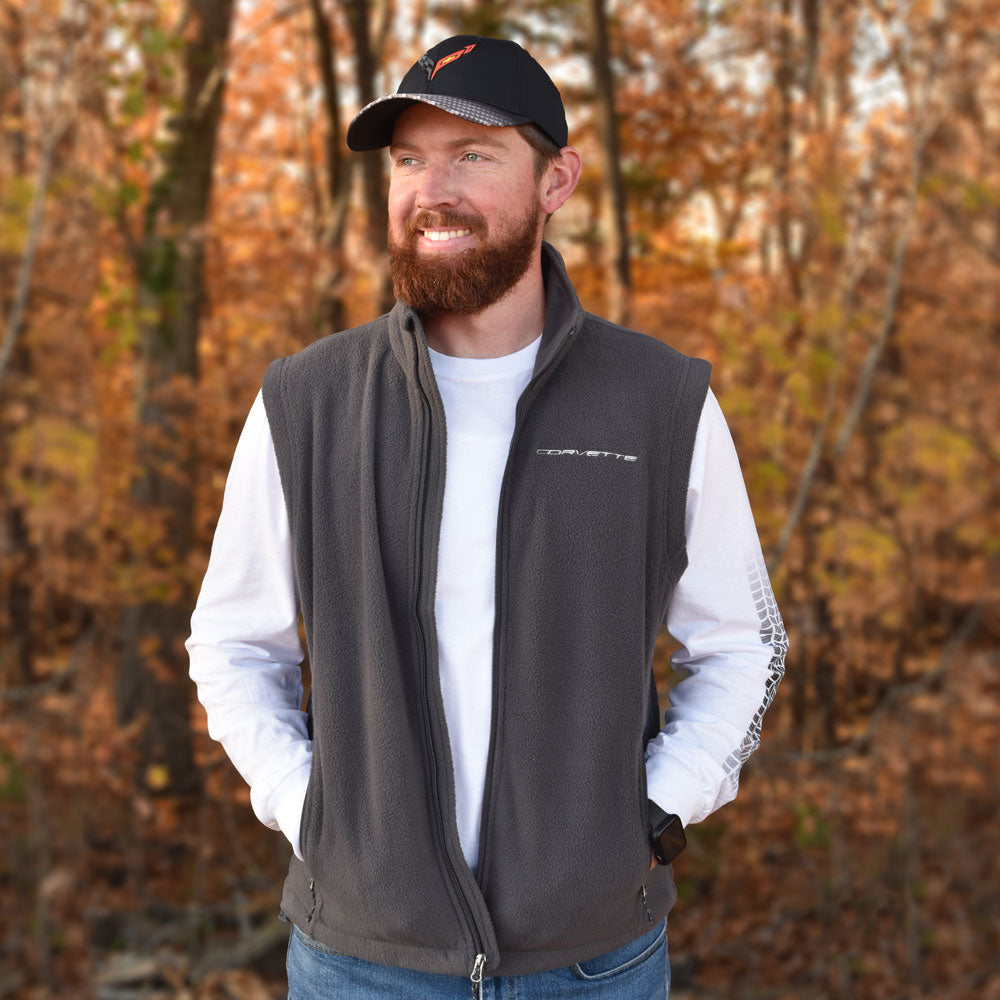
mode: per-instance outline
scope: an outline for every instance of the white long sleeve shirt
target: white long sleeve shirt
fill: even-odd
[[[760,720],[782,675],[787,640],[771,593],[735,449],[719,405],[710,390],[703,408],[693,450],[686,511],[688,566],[675,587],[665,624],[681,645],[671,662],[689,675],[672,689],[663,729],[646,750],[649,798],[687,824],[700,820],[736,795],[740,767],[759,742]],[[266,410],[258,393],[235,451],[206,574],[187,643],[199,698],[207,711],[210,736],[220,742],[250,787],[252,807],[263,824],[283,832],[300,858],[299,827],[312,756],[303,702],[297,599],[288,521]],[[519,396],[531,378],[538,340],[513,355],[488,359],[455,358],[431,351],[431,360],[447,417],[447,462],[435,605],[441,683],[455,772],[458,832],[468,864],[475,871],[490,732],[497,504]]]

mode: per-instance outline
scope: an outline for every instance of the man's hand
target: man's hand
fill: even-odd
[[[658,863],[656,856],[651,852],[651,858],[649,870],[651,871],[657,867]]]

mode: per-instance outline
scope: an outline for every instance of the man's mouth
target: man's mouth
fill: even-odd
[[[432,241],[442,242],[470,235],[471,229],[466,228],[464,229],[440,230],[421,230],[423,237]]]

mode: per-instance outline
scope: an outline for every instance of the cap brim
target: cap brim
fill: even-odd
[[[394,126],[397,119],[402,112],[416,103],[425,103],[472,122],[493,127],[503,127],[529,123],[530,119],[478,101],[449,95],[411,94],[391,95],[377,99],[361,110],[348,127],[346,141],[349,148],[355,151],[363,151],[383,148],[391,145]]]

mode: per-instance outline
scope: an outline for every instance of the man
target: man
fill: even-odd
[[[396,307],[361,328],[331,335],[270,366],[238,446],[188,647],[210,728],[248,781],[257,817],[285,834],[294,849],[281,906],[293,926],[288,955],[290,997],[482,997],[665,998],[669,983],[664,920],[676,896],[669,862],[685,843],[683,828],[735,796],[739,769],[759,742],[760,721],[783,671],[785,636],[771,595],[731,438],[708,384],[709,365],[583,312],[558,254],[541,239],[544,222],[571,196],[582,170],[555,84],[524,50],[508,41],[461,35],[434,46],[408,71],[397,92],[362,109],[347,131],[349,147],[390,150],[389,234]],[[663,622],[683,645],[674,663],[690,675],[673,689],[663,730],[650,666],[657,632]],[[308,710],[303,711],[297,614],[302,614],[312,671]]]

